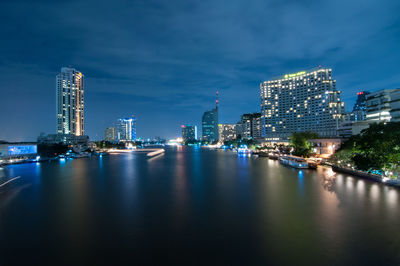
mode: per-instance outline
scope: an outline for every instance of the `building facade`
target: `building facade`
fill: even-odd
[[[57,117],[57,134],[72,134],[78,136],[84,135],[84,78],[83,74],[75,69],[67,67],[63,67],[60,72],[56,77],[56,95]]]
[[[183,125],[181,126],[182,132],[182,138],[184,141],[193,140],[197,140],[197,126],[189,125]]]
[[[136,119],[134,116],[130,118],[126,118],[118,119],[117,128],[117,137],[118,141],[126,142],[127,141],[135,141],[136,139]]]
[[[51,145],[55,144],[76,145],[80,145],[89,146],[90,138],[86,135],[79,136],[72,134],[52,134],[44,135],[46,134],[41,134],[37,139],[37,143],[40,144]]]
[[[244,139],[258,138],[261,137],[261,113],[247,113],[249,114],[244,114],[241,116],[241,120],[237,123],[237,135]]]
[[[105,134],[105,140],[110,142],[117,141],[118,139],[118,132],[116,127],[108,127],[107,129],[106,127]]]
[[[220,124],[218,125],[219,135],[219,141],[222,142],[236,139],[236,124]]]
[[[355,104],[353,108],[351,121],[364,121],[366,118],[366,102],[367,96],[371,93],[367,91],[362,91],[357,93],[357,99]]]
[[[204,113],[202,117],[202,139],[210,142],[214,142],[219,140],[218,131],[218,108],[216,108],[209,111],[204,112]]]
[[[317,68],[307,71],[303,71],[291,74],[287,74],[282,76],[260,84],[261,112],[261,131],[262,137],[270,141],[278,141],[287,140],[290,135],[294,132],[311,131],[318,133],[321,137],[336,137],[341,116],[344,111],[344,102],[341,101],[340,95],[340,91],[336,89],[336,80],[333,79],[331,69],[323,68]]]
[[[395,122],[400,121],[400,88],[396,89],[387,89],[378,91],[367,95],[366,100],[366,120],[371,123],[374,122],[388,122],[392,121]]]
[[[312,139],[308,140],[311,144],[312,148],[312,152],[315,153],[317,157],[328,158],[332,156],[341,146],[343,141],[341,138],[330,138],[328,139]]]
[[[34,143],[11,143],[13,144],[3,143],[5,144],[0,144],[0,159],[5,158],[25,157],[25,156],[29,157],[37,154],[37,145]]]

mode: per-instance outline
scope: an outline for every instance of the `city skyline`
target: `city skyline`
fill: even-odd
[[[400,52],[396,48],[400,40],[399,4],[393,1],[374,3],[362,1],[323,3],[311,1],[303,5],[289,2],[278,3],[268,2],[244,3],[234,0],[229,7],[219,8],[223,3],[219,2],[213,3],[214,9],[207,8],[209,3],[183,3],[165,4],[157,1],[152,4],[133,2],[120,12],[124,2],[117,2],[112,7],[99,5],[95,13],[90,10],[92,3],[47,3],[36,9],[38,3],[20,2],[1,3],[2,27],[0,31],[8,39],[0,44],[2,55],[0,62],[3,83],[0,104],[6,111],[0,114],[0,122],[3,126],[0,135],[0,139],[15,141],[35,140],[40,132],[54,133],[55,88],[54,80],[61,67],[70,65],[85,74],[85,133],[93,139],[102,139],[105,128],[116,118],[135,112],[137,118],[138,136],[151,137],[158,135],[168,138],[180,136],[180,124],[201,125],[201,113],[212,108],[215,89],[220,90],[222,96],[219,112],[220,123],[235,123],[242,113],[259,112],[259,83],[281,74],[298,72],[321,65],[333,69],[338,89],[342,91],[342,97],[348,111],[353,107],[358,90],[374,92],[381,89],[394,89],[399,87],[400,77],[395,64],[400,60]],[[60,12],[76,10],[74,18],[65,18]],[[276,18],[276,24],[268,26],[264,17]],[[102,20],[103,14],[109,14],[110,20]],[[235,19],[244,10],[242,18]]]

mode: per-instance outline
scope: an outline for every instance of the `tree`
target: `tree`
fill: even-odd
[[[400,122],[391,122],[387,123],[371,124],[369,128],[365,129],[358,135],[352,136],[333,157],[333,162],[339,164],[343,164],[345,159],[345,163],[354,165],[358,170],[382,170],[390,172],[394,175],[398,175],[400,166]]]
[[[295,132],[289,137],[290,141],[290,144],[294,149],[293,155],[308,157],[311,153],[312,144],[309,141],[309,139],[315,139],[319,137],[317,133],[308,131],[306,132]]]

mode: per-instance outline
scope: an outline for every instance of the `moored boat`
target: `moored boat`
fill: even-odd
[[[276,160],[278,160],[280,155],[278,152],[272,152],[268,154],[269,159]]]
[[[246,145],[240,145],[238,149],[237,150],[238,155],[249,155],[251,154],[251,150],[249,149],[248,148]]]
[[[268,157],[268,152],[263,151],[259,151],[258,154],[260,157]]]
[[[309,168],[309,166],[306,160],[307,159],[305,159],[301,157],[285,155],[286,156],[282,156],[279,158],[279,162],[284,165],[287,165],[296,168],[300,169],[304,169]]]

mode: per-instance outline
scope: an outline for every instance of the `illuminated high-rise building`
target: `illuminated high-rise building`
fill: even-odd
[[[260,120],[261,114],[259,113],[250,113],[246,114],[242,114],[241,119],[237,124],[236,130],[238,135],[240,135],[241,138],[245,139],[260,138],[261,136],[261,125]]]
[[[353,108],[352,115],[352,121],[362,121],[366,119],[366,102],[367,96],[371,93],[367,91],[362,91],[357,93],[357,99],[355,104]]]
[[[213,109],[209,111],[204,112],[203,116],[202,117],[202,136],[203,140],[206,140],[210,142],[214,142],[219,140],[218,123],[218,90],[216,93],[216,107]]]
[[[191,140],[197,140],[197,126],[189,125],[183,125],[181,126],[182,132],[182,139],[186,141]]]
[[[117,128],[118,141],[132,141],[136,140],[136,119],[133,115],[133,117],[129,118],[118,119]]]
[[[105,140],[108,141],[112,142],[117,140],[118,138],[118,132],[116,127],[107,127],[105,131]]]
[[[222,142],[236,139],[236,124],[220,124],[218,125],[219,131],[219,141]]]
[[[289,74],[264,82],[260,84],[261,108],[261,128],[262,136],[268,140],[272,141],[287,140],[290,135],[294,132],[311,131],[318,133],[321,137],[336,137],[341,115],[344,111],[344,102],[342,102],[340,96],[341,92],[336,89],[336,80],[333,79],[331,69],[323,68],[319,67],[308,71],[302,71],[297,73]]]
[[[66,67],[62,67],[60,73],[56,77],[56,95],[57,117],[57,134],[72,134],[78,136],[84,135],[84,77],[82,73],[72,68]]]

